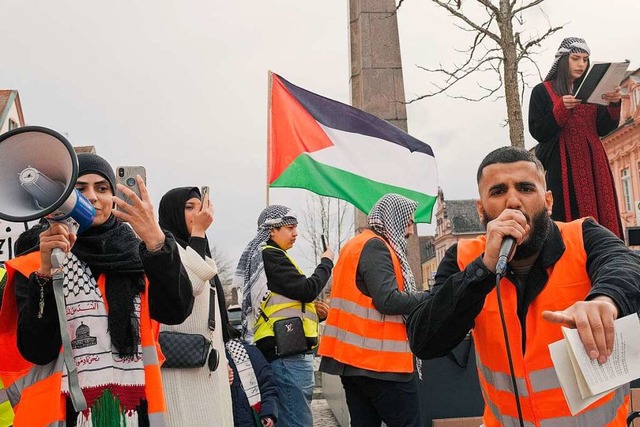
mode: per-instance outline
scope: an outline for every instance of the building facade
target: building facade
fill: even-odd
[[[470,239],[485,234],[485,228],[479,218],[477,210],[477,203],[475,199],[459,200],[446,200],[443,193],[442,189],[439,189],[436,210],[436,232],[432,240],[421,240],[421,249],[426,254],[422,261],[422,267],[425,289],[433,285],[433,277],[448,248],[462,239]]]
[[[618,128],[602,139],[603,145],[607,153],[615,184],[622,224],[626,232],[640,225],[640,68],[629,74],[620,84],[622,92],[622,101],[620,123]]]
[[[19,95],[17,90],[0,90],[0,135],[16,128],[24,126],[25,122]],[[0,219],[0,264],[14,256],[13,251],[13,246],[15,239],[26,229],[24,224],[11,223]]]
[[[0,90],[0,134],[1,134],[13,129],[24,126],[25,124],[22,108],[18,91],[14,90]]]

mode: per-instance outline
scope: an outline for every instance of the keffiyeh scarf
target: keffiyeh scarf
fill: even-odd
[[[397,194],[385,194],[373,207],[368,216],[368,222],[370,227],[375,231],[385,237],[400,260],[404,282],[404,289],[409,292],[416,292],[416,283],[407,258],[407,240],[405,236],[406,227],[413,218],[418,203]]]
[[[64,271],[63,288],[68,333],[71,338],[72,355],[77,367],[79,384],[87,402],[88,409],[78,414],[78,424],[84,426],[99,425],[96,420],[121,420],[122,424],[128,426],[136,424],[138,416],[136,409],[145,398],[145,384],[144,367],[139,337],[134,356],[122,357],[113,345],[108,329],[108,317],[102,294],[89,267],[73,254],[68,253],[63,266]],[[61,391],[65,396],[69,395],[66,365],[62,363],[62,352],[57,360],[63,367],[63,378],[61,384]],[[132,314],[139,324],[140,315],[140,295],[134,297]]]
[[[253,327],[259,315],[260,304],[269,294],[262,256],[262,249],[265,243],[269,239],[271,230],[278,227],[298,224],[297,217],[288,207],[280,205],[272,205],[263,210],[258,219],[257,234],[246,247],[241,256],[232,282],[233,286],[241,290],[242,296],[242,321],[243,339],[249,343],[253,343]]]
[[[261,404],[261,396],[258,381],[249,356],[246,350],[244,343],[239,340],[235,339],[227,342],[225,346],[228,353],[236,366],[242,386],[251,407],[256,413],[260,414]]]
[[[557,69],[558,63],[561,57],[568,55],[572,53],[585,53],[590,54],[590,49],[586,43],[584,39],[575,37],[570,37],[564,39],[561,43],[555,55],[554,62],[548,74],[544,80],[547,81],[556,79]]]

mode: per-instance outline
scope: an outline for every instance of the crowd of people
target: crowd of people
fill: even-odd
[[[577,328],[588,357],[604,365],[614,349],[614,320],[640,311],[640,258],[624,244],[612,177],[599,136],[614,128],[619,114],[620,88],[607,95],[608,108],[581,103],[572,94],[588,66],[590,50],[583,38],[564,39],[547,78],[533,90],[529,118],[531,134],[540,142],[534,154],[521,148],[503,147],[488,153],[477,169],[477,213],[486,227],[485,236],[461,240],[447,250],[438,268],[433,289],[423,292],[416,282],[407,258],[407,239],[414,233],[417,202],[393,193],[382,196],[368,214],[368,226],[345,244],[334,267],[334,251],[326,247],[312,275],[306,276],[288,252],[297,240],[298,216],[286,206],[270,205],[258,215],[256,234],[241,254],[232,283],[241,291],[242,328],[240,332],[229,323],[223,289],[206,235],[215,218],[212,203],[197,187],[172,188],[161,198],[157,216],[142,178],[137,176],[140,195],[116,183],[112,166],[97,154],[79,153],[76,189],[96,208],[92,226],[78,235],[63,223],[42,221],[18,238],[14,257],[0,271],[4,289],[0,312],[0,426],[268,426],[313,426],[311,403],[314,386],[314,356],[319,354],[321,372],[341,377],[352,426],[422,426],[418,385],[422,360],[444,356],[471,332],[475,343],[479,380],[485,402],[483,425],[623,426],[629,410],[629,386],[619,387],[572,416],[553,368],[548,345],[562,338],[561,325]],[[506,239],[516,245],[503,273],[496,268]],[[53,268],[52,253],[59,248],[65,255],[61,268]],[[317,299],[333,275],[329,304]],[[115,196],[120,189],[127,200]]]

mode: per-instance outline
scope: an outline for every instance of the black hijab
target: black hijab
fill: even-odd
[[[185,216],[185,208],[187,201],[193,198],[201,199],[200,190],[196,187],[179,187],[168,191],[162,198],[159,204],[159,225],[163,230],[171,232],[179,244],[184,248],[188,247],[190,235],[188,231]],[[206,256],[212,256],[207,242],[206,251]]]
[[[201,193],[197,187],[179,187],[168,191],[162,198],[160,202],[158,211],[160,227],[164,230],[172,233],[178,243],[184,248],[188,248],[190,235],[188,231],[185,216],[185,208],[187,201],[193,198],[197,198],[201,201]],[[211,279],[210,284],[215,288],[218,295],[218,308],[220,312],[222,327],[223,339],[225,343],[229,340],[229,333],[227,329],[228,319],[223,287],[217,274]],[[205,236],[206,243],[205,248],[205,255],[211,258],[211,253],[208,241]]]

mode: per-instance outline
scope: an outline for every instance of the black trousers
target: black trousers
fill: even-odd
[[[340,376],[345,391],[352,427],[380,427],[383,420],[387,427],[423,427],[421,415],[417,380],[415,374],[411,381],[405,382],[390,381],[375,379],[363,376]]]

